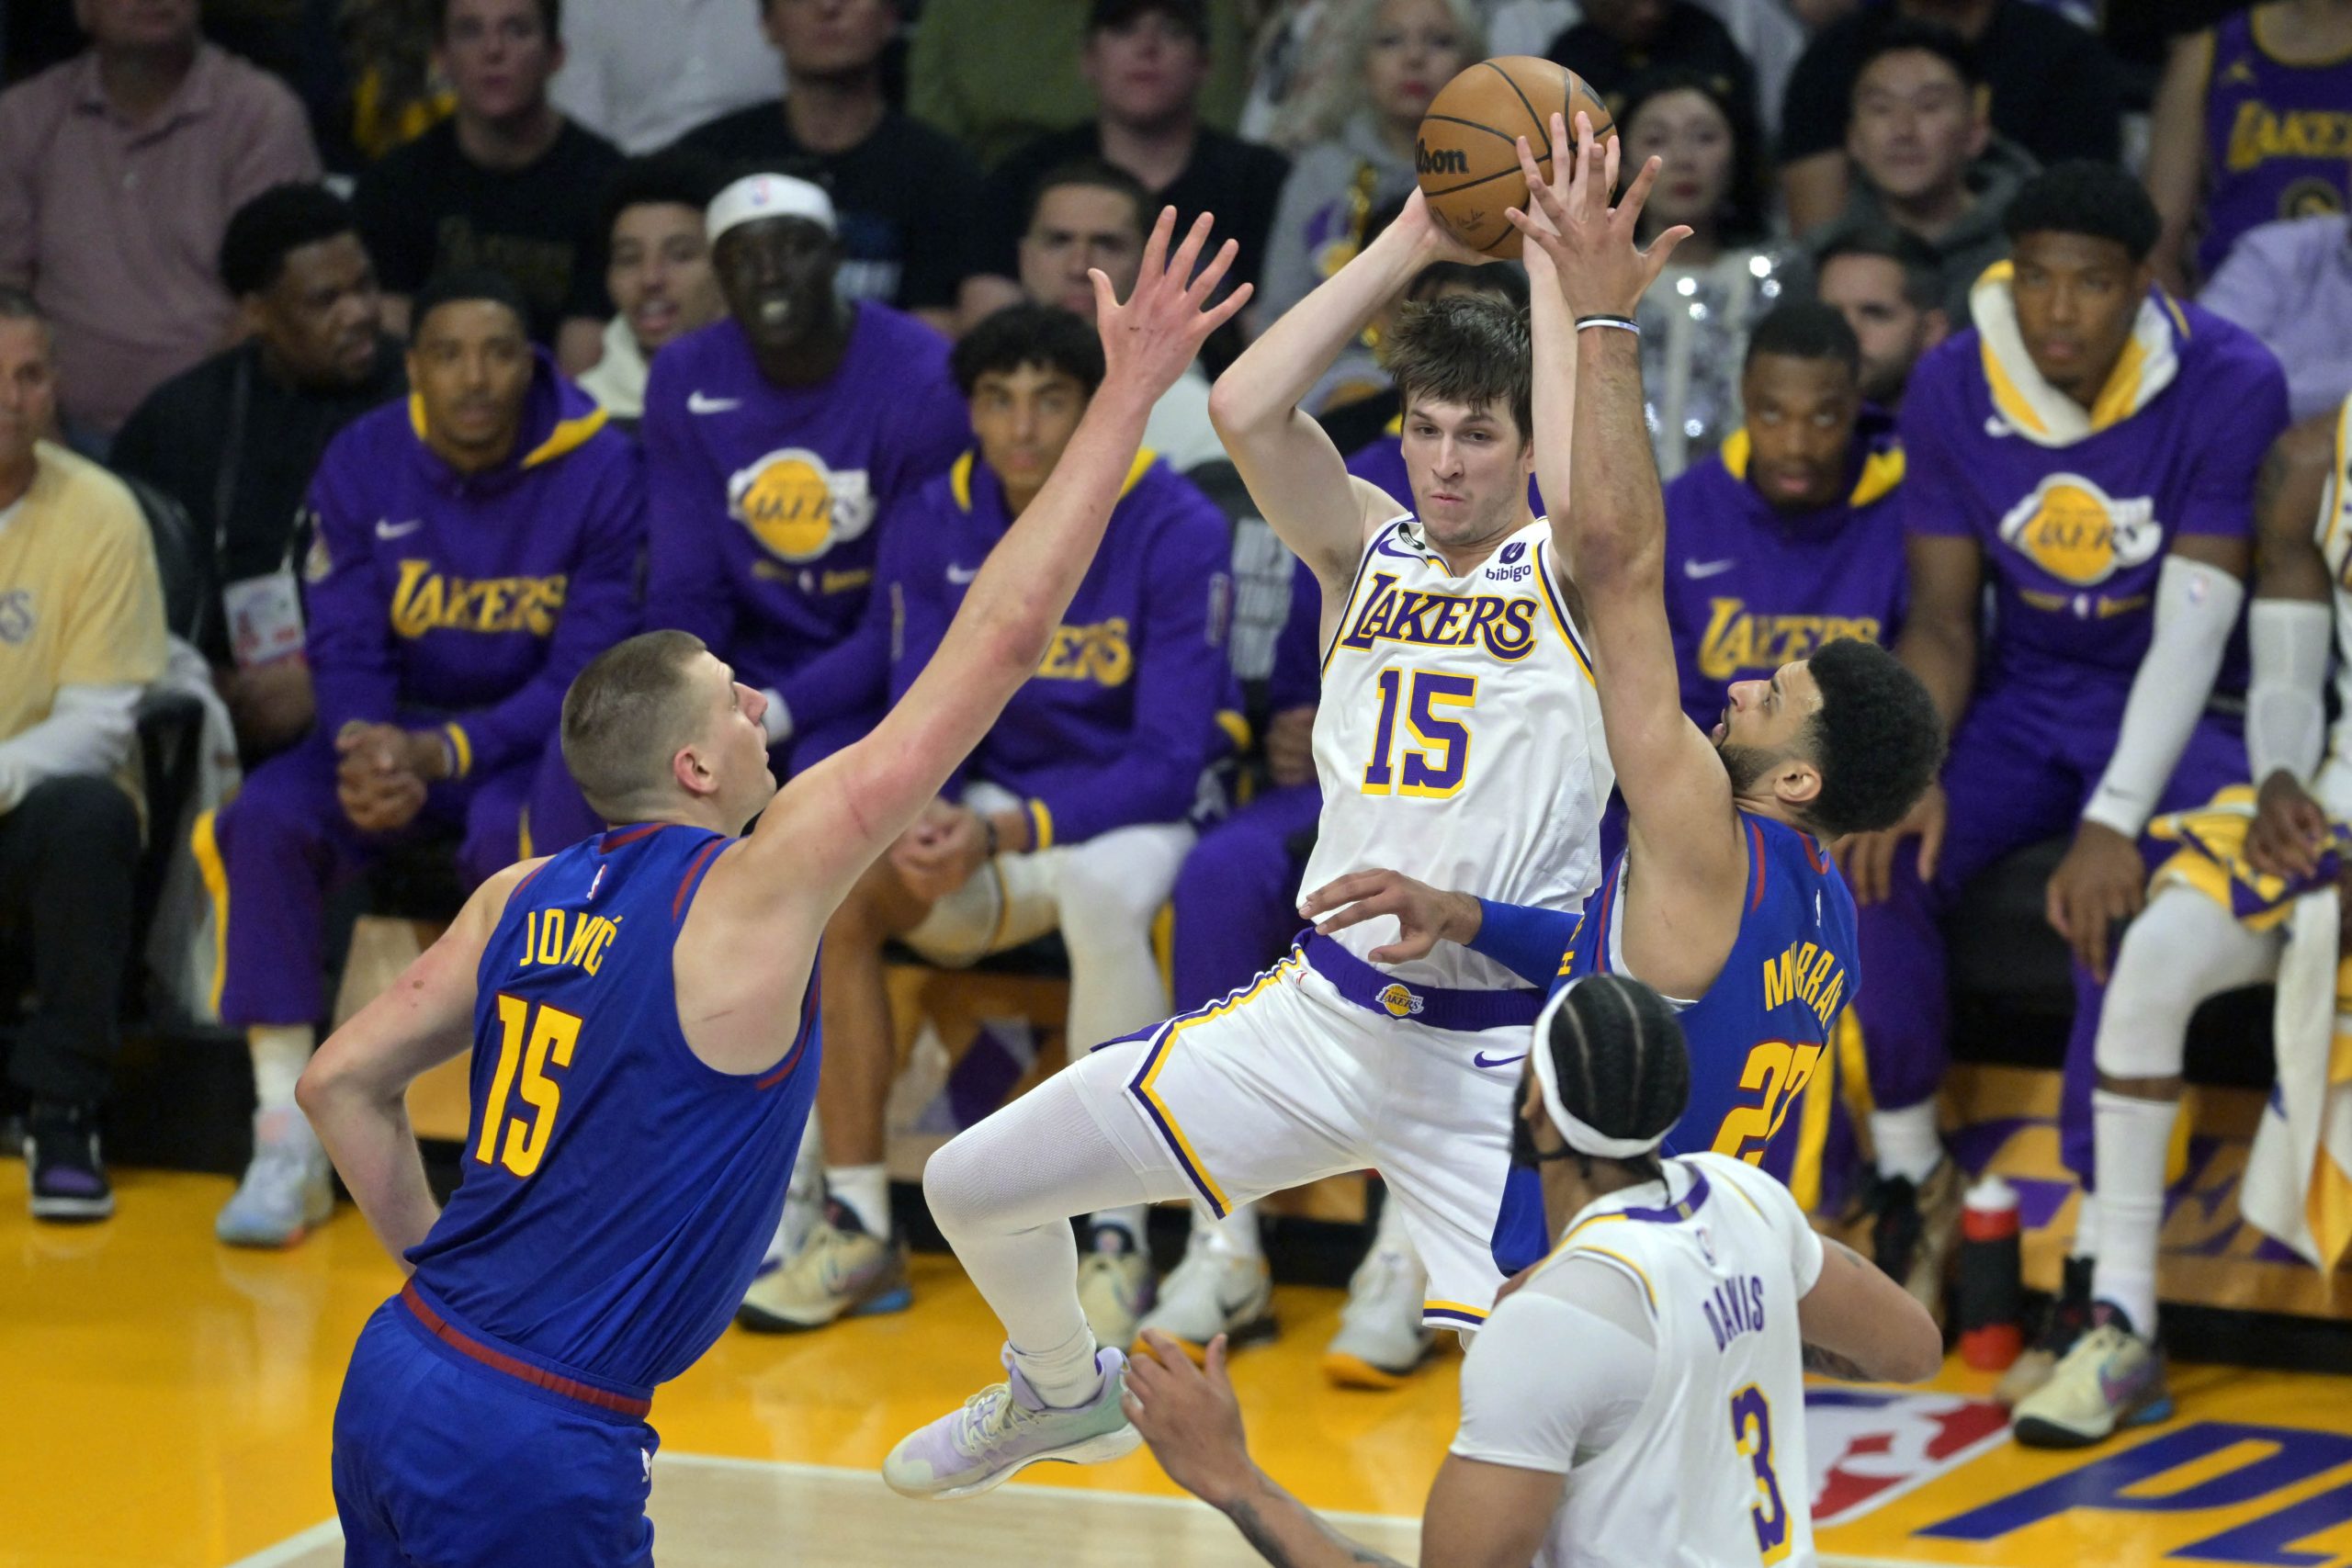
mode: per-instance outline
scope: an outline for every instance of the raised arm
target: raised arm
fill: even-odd
[[[1425,265],[1441,260],[1483,261],[1443,234],[1416,191],[1400,216],[1357,256],[1275,321],[1216,381],[1210,398],[1211,420],[1254,502],[1283,541],[1317,574],[1328,605],[1340,602],[1357,567],[1368,530],[1396,514],[1396,502],[1376,488],[1347,474],[1343,457],[1319,425],[1298,407],[1299,401],[1384,305],[1405,289]]]
[[[728,908],[746,916],[792,906],[820,927],[858,875],[898,837],[993,724],[1012,694],[1032,676],[1092,559],[1155,402],[1191,362],[1204,338],[1247,302],[1247,285],[1213,307],[1208,305],[1237,249],[1229,240],[1196,277],[1193,272],[1212,227],[1204,213],[1171,260],[1169,254],[1175,216],[1170,208],[1155,226],[1134,295],[1121,306],[1100,271],[1093,273],[1107,371],[1062,459],[1035,500],[990,552],[960,611],[923,672],[872,734],[796,779],[771,807],[760,831],[715,867],[704,897],[718,892]]]
[[[1637,333],[1595,321],[1628,321],[1686,229],[1668,230],[1646,254],[1634,243],[1635,224],[1660,165],[1651,159],[1613,209],[1604,204],[1613,183],[1615,153],[1595,142],[1584,119],[1572,164],[1564,122],[1554,117],[1554,167],[1572,172],[1543,184],[1523,140],[1520,149],[1538,211],[1512,215],[1528,238],[1538,479],[1546,494],[1569,498],[1555,532],[1589,617],[1603,727],[1625,800],[1637,859],[1667,869],[1646,885],[1714,890],[1744,876],[1746,851],[1733,814],[1729,776],[1708,740],[1684,714],[1664,592],[1664,507],[1643,413]],[[1724,899],[1702,896],[1702,907],[1722,907]]]

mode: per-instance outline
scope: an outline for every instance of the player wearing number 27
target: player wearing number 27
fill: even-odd
[[[1209,220],[1170,258],[1172,209],[1155,229],[1134,295],[1121,307],[1095,273],[1107,374],[1052,477],[990,553],[929,667],[869,737],[797,775],[779,795],[768,773],[762,696],[689,633],[657,631],[616,646],[583,670],[566,697],[560,734],[568,769],[611,829],[490,879],[431,952],[326,1043],[301,1080],[300,1098],[375,1232],[412,1277],[362,1329],[335,1415],[333,1477],[350,1564],[649,1564],[652,1389],[687,1369],[725,1328],[775,1230],[818,1076],[816,951],[826,922],[849,890],[919,813],[1037,668],[1098,548],[1153,404],[1250,291],[1204,310],[1235,254],[1229,241],[1195,278]],[[411,1079],[471,1043],[471,1124],[463,1184],[436,1213],[402,1109]]]
[[[1573,587],[1527,497],[1531,469],[1544,463],[1566,495],[1566,405],[1535,419],[1527,389],[1547,354],[1574,364],[1566,336],[1534,347],[1523,315],[1490,295],[1408,308],[1390,341],[1389,367],[1402,390],[1402,449],[1416,511],[1347,473],[1341,455],[1297,404],[1329,362],[1430,262],[1478,259],[1440,229],[1417,192],[1377,241],[1268,330],[1213,389],[1211,416],[1261,513],[1320,581],[1324,686],[1311,744],[1324,800],[1306,885],[1382,860],[1523,905],[1573,910],[1599,883],[1598,816],[1612,783],[1589,656],[1573,619]],[[930,1210],[1008,1333],[1009,1381],[904,1440],[885,1463],[888,1483],[911,1496],[967,1496],[1041,1459],[1115,1456],[1138,1440],[1104,1388],[1093,1335],[1081,1311],[1068,1216],[1127,1204],[1189,1197],[1217,1217],[1271,1192],[1368,1166],[1380,1170],[1427,1277],[1419,1318],[1430,1326],[1475,1330],[1501,1284],[1488,1244],[1506,1179],[1514,1072],[1544,995],[1485,955],[1453,949],[1387,964],[1368,956],[1385,936],[1375,922],[1336,938],[1310,933],[1279,964],[1221,1001],[1101,1048],[934,1154],[924,1177]]]
[[[1646,1568],[1653,1563],[1812,1565],[1802,1368],[1867,1378],[1918,1380],[1939,1365],[1941,1340],[1926,1311],[1853,1252],[1817,1238],[1786,1190],[1744,1162],[1714,1154],[1659,1159],[1696,1074],[1674,1011],[1653,988],[1612,967],[1582,974],[1555,994],[1532,1029],[1509,1113],[1512,1165],[1537,1186],[1544,1258],[1499,1298],[1462,1369],[1462,1422],[1423,1513],[1420,1562],[1431,1567],[1534,1562],[1542,1568]],[[1557,470],[1540,473],[1545,495],[1570,498],[1561,536],[1587,593],[1611,741],[1622,746],[1634,862],[1652,895],[1624,944],[1681,985],[1658,927],[1670,917],[1697,946],[1738,919],[1752,807],[1679,708],[1662,595],[1663,508],[1643,422],[1637,341],[1611,322],[1626,321],[1686,229],[1670,230],[1645,254],[1634,246],[1634,224],[1660,164],[1652,158],[1613,210],[1616,142],[1603,155],[1582,115],[1574,164],[1555,116],[1550,187],[1520,143],[1538,216],[1521,215],[1532,299],[1538,428],[1574,398],[1574,489]],[[1126,1410],[1173,1478],[1225,1512],[1266,1560],[1293,1568],[1390,1562],[1338,1536],[1250,1461],[1217,1339],[1200,1372],[1168,1340],[1151,1336],[1128,1372]],[[1772,721],[1800,731],[1842,694],[1785,669],[1770,712],[1737,714],[1742,742],[1763,747]],[[1838,798],[1801,741],[1770,742],[1772,798],[1804,786],[1800,799]],[[1935,759],[1931,723],[1927,747],[1907,763],[1921,788]],[[1927,707],[1921,692],[1865,705],[1881,711]],[[1696,848],[1657,841],[1676,829]],[[1553,348],[1582,332],[1573,356]]]
[[[1836,640],[1760,679],[1735,682],[1711,738],[1684,716],[1665,596],[1666,534],[1662,495],[1640,430],[1638,336],[1624,324],[1674,231],[1650,252],[1651,274],[1624,276],[1588,253],[1598,240],[1545,230],[1527,245],[1536,332],[1574,311],[1575,359],[1539,359],[1534,391],[1539,429],[1553,411],[1574,407],[1573,475],[1537,471],[1545,493],[1573,498],[1560,540],[1589,608],[1605,734],[1629,813],[1628,844],[1597,896],[1577,917],[1432,889],[1391,870],[1362,874],[1316,890],[1305,907],[1332,931],[1380,914],[1398,917],[1401,937],[1376,956],[1412,956],[1447,940],[1501,961],[1519,974],[1570,984],[1600,973],[1640,977],[1678,1009],[1692,1057],[1690,1105],[1666,1141],[1670,1151],[1726,1153],[1788,1180],[1807,1082],[1816,1075],[1832,1026],[1857,987],[1854,906],[1826,847],[1843,835],[1895,822],[1931,782],[1942,746],[1927,690],[1884,649],[1862,640]],[[1533,1173],[1515,1168],[1495,1236],[1497,1265],[1512,1273],[1549,1249]]]

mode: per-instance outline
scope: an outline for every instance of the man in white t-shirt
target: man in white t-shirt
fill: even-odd
[[[1680,1561],[1813,1563],[1802,1381],[1805,1370],[1877,1381],[1919,1381],[1941,1365],[1941,1339],[1930,1316],[1894,1281],[1843,1245],[1817,1237],[1786,1189],[1753,1166],[1713,1153],[1662,1160],[1655,1153],[1689,1097],[1689,1058],[1672,1010],[1647,986],[1615,975],[1594,975],[1558,992],[1536,1023],[1514,1124],[1513,1160],[1539,1170],[1555,1250],[1509,1287],[1470,1347],[1462,1375],[1462,1422],[1424,1509],[1422,1563],[1654,1564],[1676,1548]],[[1342,1538],[1251,1462],[1218,1339],[1199,1371],[1172,1342],[1152,1334],[1126,1371],[1125,1411],[1173,1479],[1225,1513],[1267,1561],[1298,1566],[1390,1562]]]

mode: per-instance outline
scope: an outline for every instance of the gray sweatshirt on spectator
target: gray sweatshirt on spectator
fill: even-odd
[[[1309,145],[1297,155],[1281,192],[1252,313],[1269,322],[1290,309],[1356,253],[1364,217],[1385,205],[1402,202],[1415,186],[1416,175],[1409,157],[1398,154],[1381,139],[1373,115],[1367,110],[1350,118],[1337,138]]]

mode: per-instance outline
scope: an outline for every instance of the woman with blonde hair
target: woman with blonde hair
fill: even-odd
[[[1360,250],[1368,220],[1376,209],[1401,202],[1415,186],[1414,146],[1419,122],[1438,91],[1460,70],[1484,56],[1484,28],[1473,0],[1328,0],[1312,41],[1331,51],[1332,69],[1314,73],[1276,111],[1272,139],[1300,147],[1281,197],[1252,314],[1269,321],[1295,304]]]

